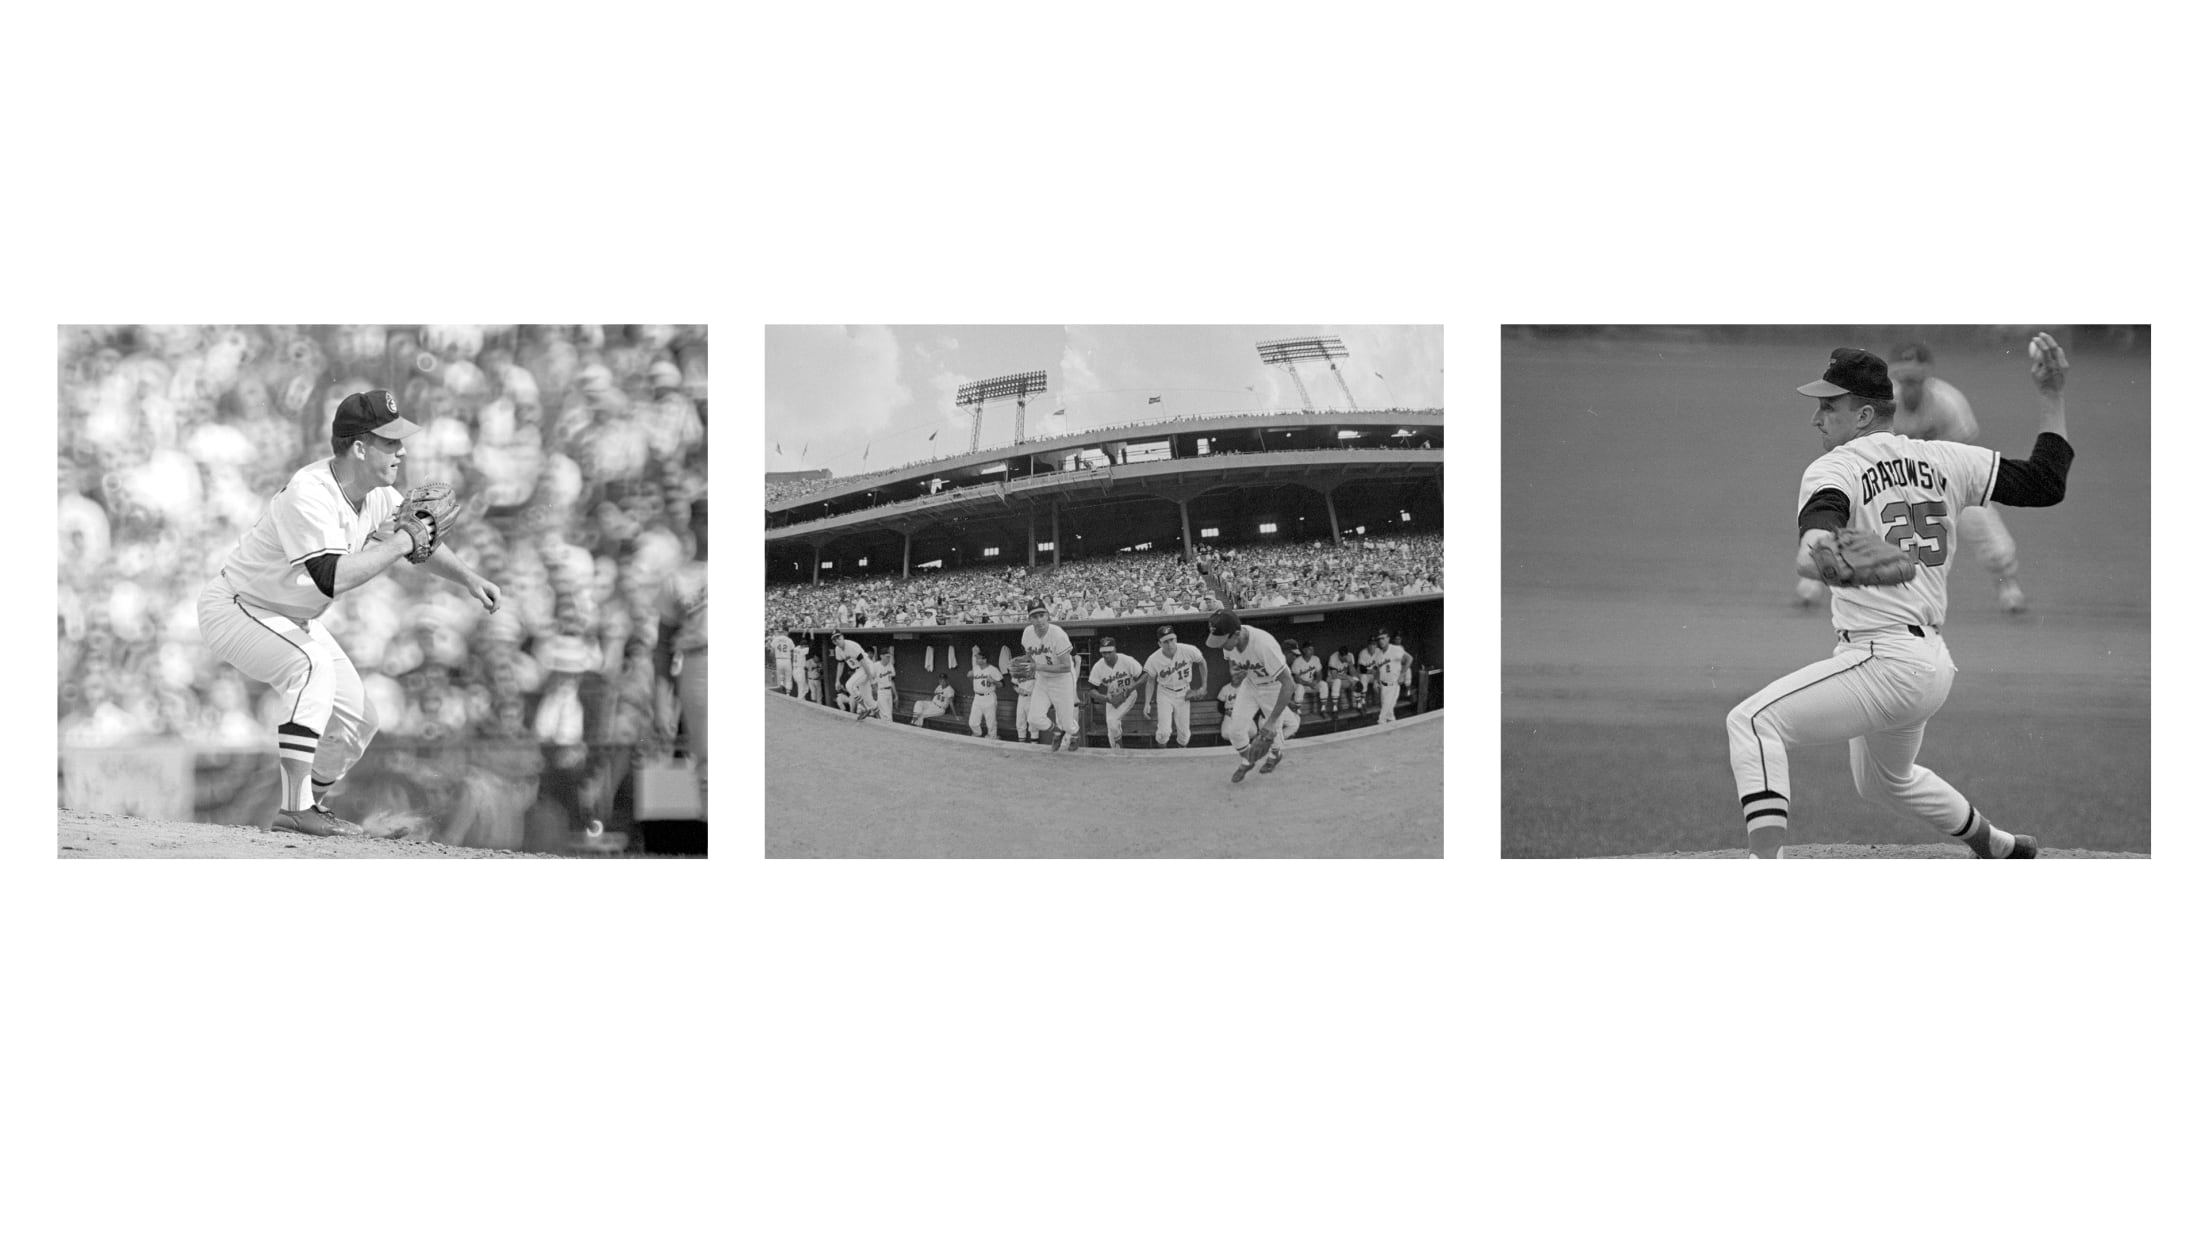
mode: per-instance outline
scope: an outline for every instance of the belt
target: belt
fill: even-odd
[[[1890,626],[1878,627],[1873,629],[1852,631],[1844,630],[1837,631],[1838,639],[1844,643],[1852,641],[1851,635],[1862,636],[1886,632],[1897,628],[1904,629],[1912,635],[1920,638],[1927,637],[1926,629],[1913,624],[1899,627]],[[1936,634],[1940,629],[1936,625],[1929,628]]]

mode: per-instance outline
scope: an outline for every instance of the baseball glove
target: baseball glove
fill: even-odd
[[[1030,657],[1023,655],[1014,658],[1010,664],[1010,674],[1016,680],[1024,680],[1031,679],[1035,674],[1034,662]]]
[[[1276,735],[1272,728],[1260,728],[1240,752],[1245,762],[1254,763],[1264,758],[1272,748]]]
[[[413,541],[413,548],[406,556],[413,564],[422,564],[428,560],[457,517],[461,504],[452,486],[444,483],[431,483],[415,487],[408,492],[399,511],[393,519],[396,529],[407,533]]]
[[[1128,686],[1114,691],[1108,696],[1110,705],[1115,708],[1122,706],[1135,692],[1132,686]]]
[[[1892,585],[1912,580],[1918,571],[1918,564],[1900,548],[1861,531],[1851,530],[1840,532],[1831,542],[1817,541],[1811,545],[1811,559],[1822,580],[1831,586],[1859,587]]]

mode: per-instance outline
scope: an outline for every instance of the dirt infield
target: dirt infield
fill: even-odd
[[[1796,606],[1791,551],[1798,479],[1819,448],[1808,401],[1794,393],[1837,343],[1891,348],[1883,339],[1733,344],[1686,332],[1619,339],[1502,340],[1502,853],[1505,857],[1742,856],[1742,827],[1728,759],[1725,712],[1772,679],[1832,653],[1829,611]],[[2150,852],[2150,364],[2145,352],[2076,353],[2067,402],[2076,458],[2063,505],[2001,512],[2016,540],[2029,611],[2005,616],[1967,541],[1951,576],[1946,642],[1959,669],[1949,701],[1930,723],[1921,757],[2004,829],[2037,835],[2047,856],[2143,856]],[[1958,848],[1863,802],[1853,790],[1844,746],[1807,746],[1794,756],[1793,823],[1808,856],[1945,857]],[[2028,453],[2037,419],[2020,352],[1936,344],[1938,366],[1969,395],[1990,448]]]
[[[1950,859],[1975,860],[1966,847],[1958,845],[1812,844],[1786,847],[1786,860],[1818,858],[1847,859]],[[2040,858],[2146,859],[2146,855],[2135,853],[2074,849],[2044,849]],[[1718,858],[1743,859],[1748,857],[1746,849],[1731,849],[1622,856],[1632,858],[1695,859]]]
[[[1094,748],[1054,755],[1041,746],[985,740],[875,721],[858,722],[832,709],[766,694],[766,856],[770,858],[1290,858],[1441,858],[1442,850],[1443,713],[1439,711],[1386,726],[1288,744],[1286,758],[1276,772],[1230,783],[1235,759],[1225,747],[1161,753]]]
[[[124,815],[64,810],[59,811],[58,856],[64,858],[545,858],[555,855],[455,847],[427,841],[321,838],[248,826],[154,820]]]

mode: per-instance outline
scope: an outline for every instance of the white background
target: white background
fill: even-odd
[[[2153,322],[2157,381],[2174,392],[2201,373],[2196,47],[2135,5],[1581,6],[1233,5],[513,8],[438,2],[309,10],[269,3],[29,18],[6,94],[12,181],[7,343],[37,515],[56,322],[709,321],[717,487],[757,497],[761,325],[771,322],[1443,322],[1454,375],[1448,507],[1455,698],[1446,863],[761,863],[738,778],[717,780],[716,857],[694,865],[295,866],[170,861],[60,865],[45,823],[46,528],[27,534],[20,649],[34,653],[15,741],[27,811],[5,859],[10,1217],[34,1237],[774,1238],[2155,1237],[2197,1234],[2200,855],[2184,799],[2165,800],[2151,864],[2011,870],[1497,862],[1496,324],[1518,322]],[[2183,567],[2198,423],[2179,405],[2156,426],[2161,559]],[[761,574],[746,503],[721,507],[720,624],[748,643]],[[2192,648],[2162,645],[2156,768],[2198,752]],[[761,753],[741,677],[717,689],[730,757]],[[2191,573],[2159,571],[2162,634],[2194,619]]]

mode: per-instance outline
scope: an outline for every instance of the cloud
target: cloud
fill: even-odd
[[[769,450],[779,440],[788,451],[779,468],[796,468],[797,443],[808,440],[814,445],[808,462],[827,462],[848,451],[855,455],[866,439],[884,430],[913,400],[912,390],[901,380],[902,350],[893,330],[879,326],[769,326],[766,335],[766,430]]]

